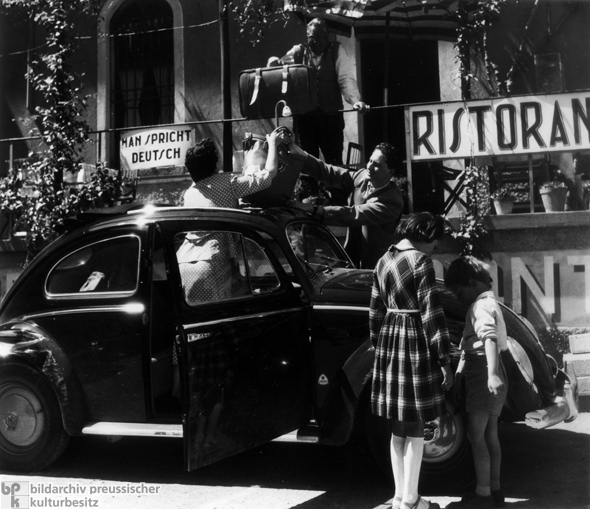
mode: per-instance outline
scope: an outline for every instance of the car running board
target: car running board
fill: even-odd
[[[275,442],[285,442],[308,443],[319,443],[319,426],[311,424],[300,429],[284,435],[273,440]]]
[[[166,437],[183,438],[183,432],[182,424],[164,424],[142,423],[108,422],[96,422],[89,424],[82,429],[82,434],[87,435],[125,436],[139,436]]]
[[[96,422],[86,425],[82,430],[82,435],[98,435],[116,437],[130,436],[159,437],[164,437],[183,438],[183,429],[181,424],[164,424],[142,423],[106,422]],[[317,426],[308,426],[284,435],[273,440],[277,442],[291,442],[318,443],[319,439]]]

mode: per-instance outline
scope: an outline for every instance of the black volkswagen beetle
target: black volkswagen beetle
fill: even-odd
[[[358,425],[366,427],[374,451],[388,451],[382,423],[370,416],[368,401],[374,350],[368,338],[368,310],[372,280],[372,271],[356,270],[333,234],[307,214],[292,209],[193,209],[136,205],[80,215],[74,228],[41,252],[23,272],[0,305],[0,469],[28,472],[45,468],[60,456],[72,435],[176,437],[184,441],[186,469],[194,469],[294,432],[299,440],[334,445],[346,444]],[[523,420],[527,412],[554,406],[571,386],[568,377],[545,355],[532,328],[508,309],[503,308],[513,347],[505,360],[511,378],[504,418]],[[449,402],[447,415],[426,425],[425,472],[441,472],[455,467],[466,455],[467,443],[460,413]],[[443,293],[445,311],[455,342],[459,342],[465,310],[449,293]],[[578,411],[571,397],[569,409],[561,418],[573,419]]]

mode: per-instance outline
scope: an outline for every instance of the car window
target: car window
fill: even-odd
[[[289,276],[293,276],[294,274],[293,270],[287,256],[279,244],[277,240],[268,234],[263,232],[258,232],[260,236],[264,239],[264,243],[266,247],[270,250],[277,259],[279,263],[283,269]]]
[[[310,223],[296,223],[288,226],[286,232],[291,247],[300,263],[304,266],[308,273],[313,274],[325,268],[346,267],[350,267],[349,261],[342,252],[339,246],[335,246],[332,237],[320,226]]]
[[[140,241],[136,236],[128,235],[97,242],[79,249],[62,259],[50,272],[47,279],[46,288],[47,293],[52,296],[60,296],[73,295],[77,297],[89,295],[120,293],[126,294],[134,292],[137,288],[138,276]]]
[[[280,289],[280,282],[272,264],[259,244],[235,232],[207,231],[191,231],[177,234],[175,238],[176,256],[186,302],[190,305],[196,305],[270,293]]]
[[[245,239],[244,243],[246,258],[248,265],[248,272],[253,295],[258,295],[272,292],[280,288],[280,282],[273,266],[260,245],[250,239]]]

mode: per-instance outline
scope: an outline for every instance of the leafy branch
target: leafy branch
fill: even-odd
[[[491,258],[491,255],[485,246],[485,242],[488,232],[485,227],[483,219],[485,215],[489,214],[489,206],[487,198],[488,194],[487,167],[468,166],[465,170],[465,201],[467,205],[465,215],[462,219],[458,230],[452,234],[461,246],[461,255],[471,255],[481,259]]]
[[[258,44],[264,36],[265,32],[273,22],[279,19],[279,17],[284,11],[282,2],[271,0],[231,0],[231,8],[240,28],[240,34],[248,36],[253,45]]]

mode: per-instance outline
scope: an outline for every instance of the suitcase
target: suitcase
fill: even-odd
[[[315,69],[301,64],[295,64],[276,67],[270,67],[244,70],[239,73],[239,89],[240,111],[242,116],[249,119],[275,118],[275,108],[278,101],[284,100],[294,115],[307,113],[318,109],[318,99]]]

